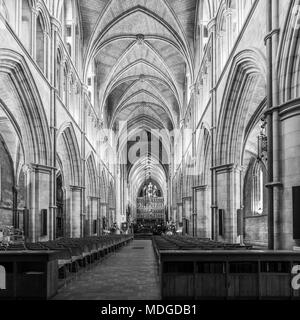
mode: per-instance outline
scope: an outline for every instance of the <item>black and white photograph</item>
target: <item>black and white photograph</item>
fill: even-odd
[[[11,300],[10,313],[22,301],[41,302],[44,307],[73,302],[74,308],[84,306],[84,301],[93,301],[94,315],[88,319],[127,319],[142,316],[145,320],[155,315],[179,318],[200,316],[201,305],[210,304],[212,310],[233,302],[253,302],[258,305],[267,301],[300,303],[300,0],[0,0],[0,310]]]

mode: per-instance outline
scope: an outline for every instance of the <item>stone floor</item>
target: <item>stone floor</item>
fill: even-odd
[[[54,299],[57,300],[160,300],[160,288],[157,264],[151,240],[135,240],[128,245],[117,252],[117,253],[110,256],[91,269],[78,276],[78,278],[62,289]]]

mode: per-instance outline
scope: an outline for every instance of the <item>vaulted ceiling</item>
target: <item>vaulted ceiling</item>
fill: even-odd
[[[166,174],[165,170],[162,165],[157,163],[157,159],[146,157],[141,157],[135,164],[129,174],[128,180],[131,182],[131,186],[133,195],[137,197],[140,190],[141,186],[147,182],[152,181],[156,182],[163,194],[166,199],[167,195],[167,188],[166,177],[165,179]]]
[[[187,77],[193,82],[194,43],[195,25],[197,17],[197,0],[79,0],[84,40],[85,60],[85,78],[91,65],[93,65],[97,85],[96,90],[99,113],[103,115],[107,127],[117,129],[119,121],[127,121],[128,130],[166,129],[170,131],[178,127],[183,111]]]

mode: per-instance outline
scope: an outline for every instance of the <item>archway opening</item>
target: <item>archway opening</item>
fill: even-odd
[[[243,194],[244,214],[241,234],[243,235],[245,243],[266,247],[268,243],[268,211],[267,192],[266,185],[268,180],[267,161],[267,142],[265,132],[265,125],[258,122],[252,130],[245,145],[243,164],[245,168],[244,183]]]

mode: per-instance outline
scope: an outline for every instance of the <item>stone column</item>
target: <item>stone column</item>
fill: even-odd
[[[217,79],[217,47],[216,26],[216,22],[213,18],[208,25],[209,32],[211,33],[211,82],[209,85],[211,89],[210,91],[211,99],[211,148],[212,152],[211,159],[211,168],[214,168],[216,165],[216,137],[217,115],[217,102],[216,91],[215,87]],[[211,200],[211,225],[212,232],[211,233],[212,239],[215,239],[216,231],[217,202],[218,201],[217,194],[217,179],[216,172],[212,169],[211,180],[212,195]]]
[[[281,162],[281,137],[280,133],[281,129],[281,125],[279,117],[279,110],[275,107],[273,114],[273,125],[272,123],[273,131],[273,183],[274,189],[273,193],[274,199],[274,245],[275,249],[286,248],[287,244],[285,239],[281,240],[281,233],[286,231],[280,229],[282,228],[281,220],[285,218],[283,218],[283,212],[281,208],[282,204],[282,191]],[[278,106],[279,102],[279,83],[277,65],[277,57],[279,46],[279,5],[278,0],[272,0],[272,72],[272,91],[273,107]]]
[[[278,108],[277,108],[279,101],[279,86],[277,70],[277,55],[279,44],[279,7],[278,0],[267,0],[266,13],[267,20],[266,23],[268,33],[265,40],[267,55],[267,104],[268,112],[266,113],[268,129],[268,164],[269,180],[267,185],[268,189],[268,218],[269,250],[278,249],[281,247],[280,240],[276,241],[280,238],[281,219],[282,211],[280,207],[281,203],[282,184],[280,174],[280,126]]]
[[[94,227],[93,223],[95,219],[94,218],[94,197],[90,197],[92,196],[88,197],[88,207],[86,211],[87,211],[88,228],[87,232],[88,236],[90,236],[94,234],[93,225]]]
[[[82,189],[81,187],[71,186],[70,188],[71,194],[70,193],[71,200],[70,198],[71,203],[70,208],[71,209],[70,216],[70,226],[71,232],[70,236],[73,238],[78,238],[82,236],[82,223],[83,217],[81,209],[82,209]]]
[[[48,78],[49,72],[49,51],[51,54],[51,50],[48,50],[50,41],[49,35],[45,30],[44,33],[44,69],[43,71],[45,76]]]
[[[29,211],[28,222],[28,240],[31,242],[36,242],[41,240],[41,210],[46,209],[48,213],[47,217],[48,219],[47,224],[48,228],[47,233],[48,235],[42,240],[48,240],[50,237],[50,231],[52,228],[52,222],[49,218],[50,189],[51,168],[45,166],[35,165],[31,165],[29,166],[25,166],[24,170],[26,178],[26,205]]]
[[[50,196],[50,206],[49,213],[52,229],[49,236],[50,240],[56,239],[56,187],[57,159],[56,161],[57,153],[57,122],[56,101],[58,96],[58,92],[56,88],[57,78],[56,70],[57,66],[57,58],[56,60],[58,41],[58,35],[60,24],[58,20],[51,18],[51,24],[50,49],[48,53],[50,57],[49,62],[49,78],[51,85],[50,108],[50,121],[51,147],[52,151],[51,158],[51,167],[52,165],[50,184],[51,191]]]
[[[87,110],[85,104],[85,100],[87,93],[87,87],[83,84],[80,97],[81,101],[80,100],[81,110],[81,125],[80,123],[81,131],[81,168],[82,172],[81,181],[81,185],[84,186],[84,185],[86,181],[86,156],[85,158],[86,152],[86,143],[87,121]],[[80,208],[82,216],[86,215],[85,209],[86,211],[86,202],[85,204],[86,196],[86,188],[82,187],[81,192],[82,201],[81,204],[81,208]],[[81,234],[83,234],[83,225],[81,225]]]
[[[234,164],[230,164],[213,168],[216,174],[218,198],[218,210],[224,210],[224,214],[225,214],[223,223],[224,229],[224,234],[222,235],[217,234],[217,240],[232,243],[237,243],[239,240],[237,234],[237,212],[240,208],[241,201],[240,197],[241,181],[242,168]],[[219,226],[218,221],[216,221],[217,231]]]
[[[185,162],[184,154],[185,152],[185,121],[184,119],[180,122],[181,140],[181,162],[182,174],[180,178],[181,180],[181,193],[180,198],[181,196],[180,202],[183,203],[183,199],[185,190],[185,188],[183,185],[184,174]]]
[[[126,214],[127,210],[127,206],[129,202],[128,187],[126,173],[123,166],[122,171],[123,175],[122,173],[123,179],[122,177],[123,193],[123,212],[123,216],[122,218],[123,222],[127,222],[127,216]]]
[[[19,188],[17,186],[13,186],[12,190],[13,200],[13,224],[14,228],[18,228],[19,227],[18,214],[18,194]]]
[[[237,11],[238,19],[238,34],[241,30],[243,25],[244,20],[243,22],[243,10],[242,5],[237,5],[237,7],[238,13]]]
[[[101,199],[99,198],[97,198],[97,236],[101,236],[102,232],[102,225],[101,208]]]
[[[70,187],[65,187],[64,190],[64,196],[65,194],[64,201],[64,236],[68,238],[71,238],[72,234],[72,230],[71,226],[72,224],[72,218],[71,214],[72,210],[72,191]]]
[[[168,213],[169,221],[175,222],[174,221],[173,217],[172,204],[172,181],[170,173],[167,178],[167,188],[168,192],[167,201]],[[171,165],[170,164],[169,167],[169,171],[171,167]]]
[[[207,196],[208,188],[205,184],[204,186],[201,186],[195,187],[195,212],[197,219],[197,236],[201,237],[202,238],[211,238],[211,227],[210,229],[211,223],[211,218],[208,213],[207,209],[209,206],[207,200]]]
[[[216,56],[216,61],[215,59],[216,65],[216,71],[218,76],[220,76],[224,66],[224,61],[226,60],[227,52],[226,43],[224,46],[225,31],[221,30],[220,29],[217,33],[216,31],[216,38],[215,47],[218,53]]]
[[[86,205],[86,209],[84,210],[86,214],[85,217],[83,214],[83,233],[82,231],[83,236],[91,236],[92,234],[92,221],[93,207],[92,209],[93,202],[92,197],[88,196],[87,198]],[[87,224],[87,231],[85,228]],[[85,230],[86,232],[85,234]]]
[[[99,198],[97,197],[93,197],[92,200],[92,218],[93,224],[95,220],[96,222],[96,230],[95,234],[98,234],[99,232],[99,211],[98,213],[99,205],[98,207]],[[94,235],[94,230],[93,233]]]
[[[36,240],[35,223],[35,213],[36,215],[35,208],[35,173],[34,169],[30,166],[26,166],[23,168],[26,182],[25,187],[26,185],[26,206],[28,210],[27,221],[26,226],[27,224],[27,238],[26,240],[30,242],[35,242]]]
[[[77,25],[76,21],[72,21],[71,29],[72,39],[72,45],[71,50],[72,50],[71,54],[71,58],[73,61],[75,66],[77,67],[76,54],[76,49],[77,51],[76,44],[76,23]]]
[[[123,211],[124,207],[123,200],[124,191],[122,177],[123,179],[121,167],[118,164],[117,166],[116,185],[116,201],[117,219],[118,220],[117,223],[119,227],[122,221],[123,222],[121,215],[122,217],[123,215]]]
[[[284,250],[292,250],[294,246],[300,246],[300,239],[294,239],[293,230],[293,216],[295,208],[293,201],[293,188],[300,186],[300,129],[300,99],[298,98],[284,104],[277,108],[279,116],[281,128],[281,132],[282,148],[281,153],[284,155],[281,160],[282,172],[282,177],[281,177],[284,188],[280,188],[274,181],[274,202],[276,201],[277,193],[278,191],[281,200],[279,204],[279,212],[277,215],[275,210],[276,204],[274,206],[274,227],[275,249]]]
[[[22,0],[16,0],[16,17],[15,21],[16,25],[15,31],[19,38],[21,38],[21,32],[22,16],[21,18],[22,12]]]
[[[233,46],[233,38],[232,21],[232,9],[227,9],[225,13],[226,20],[226,24],[227,40],[227,56],[229,56],[229,54]]]
[[[38,13],[36,9],[32,8],[32,21],[31,38],[31,54],[33,59],[36,60],[36,31],[37,19]]]

